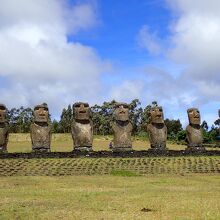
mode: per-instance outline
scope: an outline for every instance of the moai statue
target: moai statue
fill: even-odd
[[[40,105],[38,105],[34,107],[34,114],[33,112],[34,117],[34,121],[31,125],[30,130],[31,139],[32,143],[32,150],[36,152],[50,152],[51,136],[51,127],[49,124],[49,112],[48,107],[46,103]]]
[[[0,104],[0,152],[7,152],[7,146],[9,133],[9,129],[6,116],[7,114],[7,110],[5,105],[4,104]]]
[[[78,102],[73,105],[73,113],[74,115],[72,123],[72,136],[74,144],[74,150],[85,151],[90,151],[92,150],[93,138],[93,124],[91,118],[91,111],[88,103]]]
[[[186,139],[188,148],[186,149],[191,150],[204,150],[203,144],[203,139],[202,130],[200,125],[201,121],[200,113],[198,109],[196,108],[191,108],[187,110],[189,122],[189,124],[186,128]]]
[[[151,150],[157,151],[166,150],[167,132],[167,128],[164,122],[164,118],[163,111],[162,107],[156,106],[151,108],[149,114],[150,112],[149,122],[150,122],[147,126],[147,130],[151,147],[150,151]]]
[[[217,144],[216,142],[216,147],[220,147],[220,124],[218,126],[218,133],[216,138]],[[218,119],[215,121],[218,122],[219,121],[220,122],[220,108],[218,111]]]
[[[132,149],[132,145],[131,136],[133,127],[129,119],[129,105],[125,103],[116,103],[114,113],[114,120],[112,124],[113,133],[114,135],[112,149],[114,151],[131,151]]]
[[[219,119],[220,121],[220,108],[218,111]],[[220,124],[219,126],[219,136],[220,134]]]

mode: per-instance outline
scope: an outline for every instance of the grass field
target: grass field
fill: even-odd
[[[0,220],[9,219],[24,220],[70,219],[127,220],[133,219],[166,220],[201,220],[216,220],[220,219],[220,156],[204,157],[194,157],[166,157],[132,158],[55,158],[49,159],[45,158],[35,159],[0,159]],[[31,145],[29,134],[11,134],[8,148],[8,152],[31,152]],[[72,151],[72,140],[70,134],[55,134],[52,140],[52,151]],[[108,145],[113,137],[100,137],[96,136],[94,142],[94,150],[108,150]],[[135,139],[133,145],[135,150],[145,150],[149,148],[149,142]],[[169,149],[184,150],[185,146],[168,143]]]
[[[0,219],[49,219],[101,219],[123,219],[127,220],[132,219],[155,219],[166,220],[178,219],[209,220],[220,219],[220,176],[216,175],[201,175],[195,174],[186,176],[158,175],[151,175],[134,177],[108,176],[81,176],[59,177],[5,177],[0,179]]]

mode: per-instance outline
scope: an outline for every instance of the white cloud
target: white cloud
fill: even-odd
[[[170,23],[170,35],[160,40],[154,31],[152,34],[147,26],[141,26],[139,33],[139,43],[152,55],[163,55],[164,59],[174,63],[176,65],[180,65],[179,73],[172,74],[169,70],[162,71],[158,68],[147,66],[143,71],[146,75],[147,79],[144,88],[139,97],[144,96],[149,100],[158,100],[159,103],[167,107],[169,112],[182,109],[186,109],[193,106],[201,108],[205,105],[206,107],[205,111],[208,112],[207,107],[209,103],[220,102],[220,64],[219,60],[220,54],[220,1],[218,0],[167,0],[168,4],[175,15]],[[183,111],[179,117],[186,117]]]
[[[139,31],[138,36],[138,43],[140,46],[141,47],[145,49],[150,53],[154,55],[156,55],[160,54],[162,50],[161,47],[160,41],[158,37],[157,36],[156,32],[154,32],[152,33],[147,25],[143,25]]]
[[[174,11],[175,12],[179,12],[179,19],[171,26],[173,34],[171,38],[174,47],[170,51],[170,57],[176,62],[187,65],[182,77],[185,77],[185,84],[187,81],[190,83],[197,89],[197,99],[202,101],[201,103],[210,99],[214,101],[220,101],[220,79],[220,63],[218,59],[220,56],[220,16],[219,12],[220,8],[220,2],[216,0],[207,1],[203,0],[197,0],[193,1],[187,0],[168,0]]]
[[[139,80],[125,80],[120,84],[112,88],[110,92],[110,99],[114,99],[117,101],[125,101],[130,102],[130,101],[139,97],[144,87],[144,83]]]
[[[67,42],[67,35],[89,28],[95,25],[97,21],[95,9],[92,4],[85,3],[68,6],[66,1],[52,0],[20,0],[19,3],[15,0],[1,0],[0,15],[1,19],[0,24],[0,75],[6,77],[10,83],[10,89],[0,89],[1,97],[7,106],[34,105],[46,101],[48,102],[50,108],[56,112],[61,110],[65,105],[79,100],[92,101],[97,101],[96,97],[101,87],[100,82],[100,75],[111,66],[100,59],[93,48],[81,44],[77,42]]]

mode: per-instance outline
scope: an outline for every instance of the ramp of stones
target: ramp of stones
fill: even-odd
[[[189,173],[220,173],[220,156],[187,156],[183,157],[153,157],[131,158],[68,158],[34,158],[30,159],[24,158],[4,159],[0,159],[0,176],[38,176],[36,175],[45,176],[52,176],[75,175],[99,175],[110,174],[114,171],[130,171],[136,174],[164,174],[162,173],[171,174],[178,174],[183,175]]]

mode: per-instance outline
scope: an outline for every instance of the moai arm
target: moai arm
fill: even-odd
[[[149,124],[147,125],[147,129],[148,137],[151,144],[152,141],[152,135],[151,128],[151,124]]]
[[[33,124],[31,124],[30,129],[30,133],[31,143],[33,147]]]
[[[51,145],[52,135],[52,127],[50,123],[49,128],[49,142]]]
[[[116,127],[114,122],[111,122],[110,125],[112,128],[114,134],[116,131]]]
[[[76,141],[75,137],[76,139],[75,134],[75,121],[74,120],[72,121],[71,132],[72,136],[74,144],[75,144],[75,139]]]
[[[133,126],[131,122],[129,122],[130,131],[132,134],[133,128]]]
[[[167,141],[167,126],[165,124],[165,135]]]
[[[186,140],[185,138],[186,142],[187,143],[189,144],[190,142],[189,138],[190,136],[190,133],[189,124],[186,128]]]
[[[94,121],[90,120],[91,130],[93,136],[93,122]]]
[[[6,139],[6,146],[7,146],[9,139],[9,130],[7,126]]]

